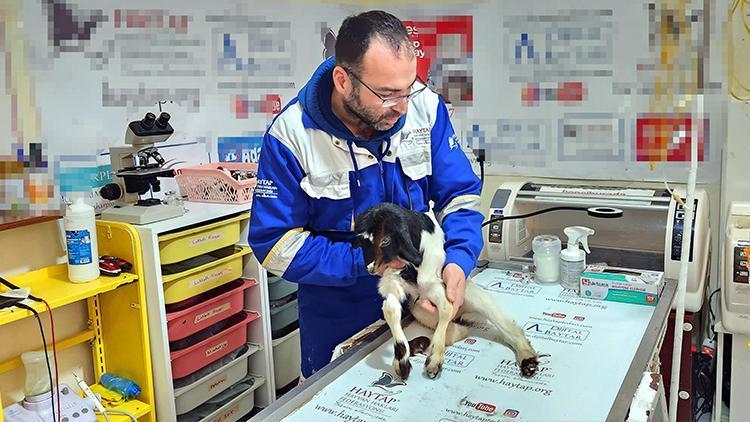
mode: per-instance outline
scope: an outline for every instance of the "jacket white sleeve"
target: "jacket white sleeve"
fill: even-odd
[[[299,185],[305,175],[298,161],[292,152],[276,138],[266,132],[259,164],[258,180],[253,199],[248,241],[258,259],[267,270],[290,281],[307,284],[329,286],[346,286],[354,284],[357,278],[367,274],[361,249],[352,247],[349,242],[333,242],[325,237],[312,234],[307,228],[308,222],[309,198]]]
[[[460,142],[450,122],[447,109],[441,97],[438,106],[436,121],[431,131],[432,149],[432,163],[433,173],[430,180],[430,197],[434,202],[437,217],[445,233],[446,264],[455,263],[462,268],[467,277],[474,268],[483,246],[481,226],[484,217],[479,210],[480,204],[481,182],[472,169],[469,161],[460,146]]]

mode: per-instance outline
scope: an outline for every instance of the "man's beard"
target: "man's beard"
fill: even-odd
[[[350,97],[344,99],[344,106],[345,110],[357,118],[375,131],[386,131],[392,128],[395,125],[385,121],[386,119],[399,117],[399,115],[391,110],[389,110],[381,115],[378,115],[365,107],[362,103],[358,92],[353,92]]]

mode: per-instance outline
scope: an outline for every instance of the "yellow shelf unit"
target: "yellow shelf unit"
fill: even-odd
[[[136,280],[137,276],[133,274],[125,274],[115,277],[100,277],[92,282],[73,284],[67,280],[67,264],[62,264],[27,273],[21,276],[8,278],[10,282],[20,287],[30,287],[32,295],[38,295],[47,301],[53,310],[60,307],[103,293],[113,290],[122,285],[130,283]],[[17,308],[0,312],[0,325],[10,323],[20,319],[33,316],[30,311]],[[32,302],[28,304],[38,312],[47,312],[44,303]]]
[[[88,320],[88,329],[56,343],[58,353],[72,346],[88,342],[91,347],[94,365],[94,372],[97,382],[103,373],[107,372],[133,380],[142,388],[138,400],[129,401],[116,408],[132,413],[142,422],[156,422],[153,383],[147,321],[145,292],[140,241],[134,228],[128,224],[104,221],[97,221],[98,248],[101,255],[116,256],[134,264],[129,273],[114,277],[101,277],[88,283],[73,283],[68,280],[66,264],[56,265],[9,278],[14,285],[31,288],[31,294],[46,300],[53,309],[83,300],[87,300]],[[8,324],[21,319],[34,316],[30,311],[16,309],[0,311],[0,325]],[[7,372],[22,365],[20,356],[0,363],[0,372]],[[48,311],[43,303],[32,302],[31,306],[40,313]],[[128,417],[111,414],[110,421],[127,421]],[[4,419],[0,411],[0,422]]]

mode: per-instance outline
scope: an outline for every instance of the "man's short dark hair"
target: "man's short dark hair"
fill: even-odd
[[[411,42],[405,26],[402,21],[393,15],[379,10],[375,10],[348,17],[343,21],[337,37],[335,46],[336,64],[360,72],[362,59],[369,46],[371,41],[377,37],[393,49],[394,53],[411,52]]]

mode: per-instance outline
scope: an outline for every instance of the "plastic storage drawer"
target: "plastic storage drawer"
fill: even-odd
[[[268,289],[269,301],[273,301],[281,299],[297,291],[299,286],[295,283],[287,281],[278,276],[276,276],[269,274],[268,281]]]
[[[187,413],[209,400],[244,378],[248,372],[248,357],[259,350],[258,346],[252,344],[248,344],[248,350],[238,357],[218,370],[200,379],[189,385],[175,390],[175,396],[176,414],[181,415]]]
[[[265,378],[258,375],[249,375],[242,380],[206,403],[187,414],[176,417],[178,422],[234,422],[251,412],[254,407],[255,401],[255,391],[265,383]],[[247,380],[252,377],[253,383],[251,386],[247,386]]]
[[[244,246],[235,246],[216,251],[207,255],[217,258],[211,262],[177,273],[163,276],[164,288],[164,300],[166,304],[173,304],[205,292],[231,281],[235,280],[242,276],[243,264],[243,256],[251,253],[251,248]]]
[[[246,213],[228,219],[182,231],[163,235],[158,237],[161,264],[170,264],[186,260],[193,257],[211,252],[237,243],[240,239],[240,222],[250,217]]]
[[[273,353],[275,383],[277,391],[278,390],[290,384],[299,378],[301,374],[301,350],[299,333],[298,329],[284,337],[272,341]]]
[[[271,316],[271,328],[273,333],[278,333],[299,319],[299,311],[298,302],[296,297],[292,300],[279,306],[271,306],[270,312]],[[279,336],[274,335],[274,338]]]
[[[182,378],[210,364],[235,350],[245,344],[247,339],[247,324],[260,317],[257,313],[253,313],[243,312],[244,316],[242,320],[228,327],[216,334],[187,348],[170,353],[173,378]]]
[[[244,306],[244,294],[245,290],[257,284],[254,279],[240,279],[228,283],[199,295],[196,304],[185,309],[167,313],[166,317],[169,341],[179,340],[206,328],[212,324],[223,320],[243,310]]]

